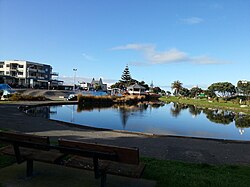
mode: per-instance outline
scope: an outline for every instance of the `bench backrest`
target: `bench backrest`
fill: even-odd
[[[34,148],[39,149],[45,150],[49,150],[50,149],[49,146],[50,144],[49,137],[26,134],[21,133],[5,131],[0,131],[0,141],[10,143],[17,146]]]
[[[59,147],[66,148],[61,150],[62,152],[70,154],[70,152],[72,152],[71,154],[77,154],[81,155],[81,151],[78,150],[80,150],[88,152],[88,151],[101,154],[106,154],[115,155],[115,159],[113,159],[114,161],[119,162],[130,164],[139,164],[139,149],[137,148],[132,148],[122,147],[107,145],[91,143],[82,142],[70,140],[63,139],[59,139],[58,142]],[[108,156],[107,158],[103,157],[105,158],[100,158],[102,159],[109,160]]]

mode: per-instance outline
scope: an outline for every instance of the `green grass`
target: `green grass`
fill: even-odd
[[[212,187],[221,186],[250,186],[250,167],[246,166],[220,166],[222,165],[217,166],[205,164],[198,164],[186,163],[175,161],[158,160],[151,158],[143,158],[140,160],[146,164],[146,168],[143,175],[143,178],[157,181],[157,187],[176,186],[184,187],[207,186],[214,186]]]
[[[231,101],[223,102],[215,102],[217,101],[210,102],[209,103],[207,99],[199,99],[185,98],[181,98],[172,96],[170,97],[161,97],[160,100],[166,102],[177,102],[185,104],[189,104],[198,106],[207,108],[211,108],[226,109],[237,112],[244,112],[248,114],[250,114],[250,108],[249,106],[245,108],[240,107],[240,105],[238,104],[232,103]]]
[[[145,163],[146,167],[144,172],[142,178],[157,181],[157,187],[164,187],[168,186],[179,187],[177,186],[183,187],[210,186],[216,187],[223,186],[246,186],[246,187],[250,186],[250,166],[233,166],[227,165],[223,166],[219,165],[217,166],[205,164],[201,164],[185,163],[177,161],[168,161],[142,157],[141,161]],[[4,156],[0,156],[0,168],[5,167],[12,164],[15,159],[11,157]],[[4,145],[0,143],[0,147]],[[1,187],[1,182],[0,186]]]

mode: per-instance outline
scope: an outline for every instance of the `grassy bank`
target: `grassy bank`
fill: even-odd
[[[186,98],[170,96],[171,97],[161,97],[160,100],[166,102],[176,102],[185,104],[189,104],[198,106],[206,108],[224,109],[225,109],[237,112],[243,112],[249,114],[250,114],[250,107],[242,107],[238,104],[234,103],[230,101],[223,102],[215,101],[210,101],[210,102],[206,99],[198,99]]]
[[[249,179],[250,171],[250,166],[216,166],[205,164],[195,164],[172,161],[159,160],[150,158],[142,158],[142,161],[146,163],[146,168],[144,173],[143,178],[149,179],[157,181],[157,187],[174,186],[186,187],[205,186],[250,186],[250,177]]]
[[[143,178],[157,181],[157,187],[174,186],[188,186],[192,187],[199,186],[250,186],[250,177],[249,179],[250,171],[250,167],[246,166],[222,166],[220,165],[216,166],[205,164],[201,164],[185,163],[177,161],[173,161],[159,160],[151,158],[141,158],[141,161],[145,163],[146,167],[142,177]],[[2,168],[12,164],[14,160],[13,158],[5,156],[0,156],[0,168]]]

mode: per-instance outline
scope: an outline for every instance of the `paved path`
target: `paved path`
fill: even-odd
[[[64,137],[92,142],[96,142],[122,146],[139,147],[141,155],[145,156],[154,157],[159,159],[176,160],[199,163],[222,164],[245,164],[250,165],[250,143],[245,143],[224,141],[177,137],[173,137],[167,136],[163,137],[134,134],[121,133],[117,132],[101,130],[85,129],[67,125],[66,123],[53,121],[40,117],[33,117],[21,112],[17,109],[18,105],[12,105],[0,104],[0,128],[9,129],[29,133],[41,135],[45,135],[57,138],[60,137]]]

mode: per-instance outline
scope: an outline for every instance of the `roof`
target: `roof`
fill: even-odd
[[[127,87],[127,89],[136,89],[134,88],[139,89],[146,89],[146,88],[136,83],[137,84],[132,85]]]

